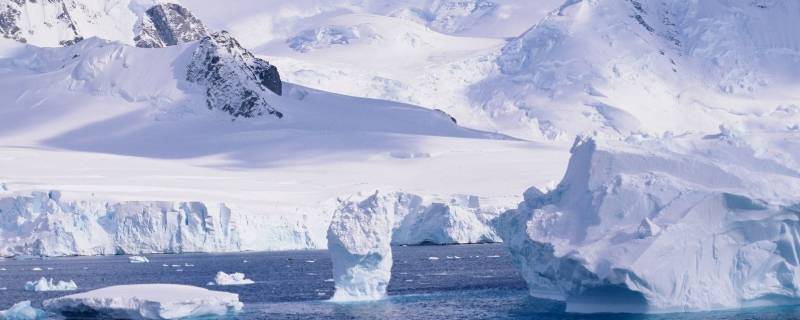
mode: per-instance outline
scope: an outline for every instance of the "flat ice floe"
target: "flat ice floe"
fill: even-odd
[[[149,259],[143,256],[129,256],[128,258],[131,264],[132,263],[148,263],[150,262]]]
[[[25,285],[25,290],[28,291],[44,292],[49,291],[73,291],[78,289],[77,285],[73,280],[67,281],[59,281],[55,284],[54,279],[48,279],[42,276],[39,280],[35,281],[28,281]]]
[[[566,301],[568,312],[633,312],[642,313],[707,310],[769,305],[797,304],[800,300],[797,289],[800,284],[800,218],[800,178],[798,149],[783,135],[750,135],[747,142],[743,136],[721,130],[721,134],[705,136],[691,135],[624,142],[582,140],[576,141],[565,177],[556,189],[546,194],[533,188],[525,192],[524,202],[499,218],[497,229],[534,296]]]
[[[139,319],[174,319],[219,316],[230,315],[244,308],[237,294],[224,292],[212,291],[202,288],[184,285],[162,284],[138,284],[114,286],[53,299],[45,300],[42,305],[47,310],[54,313],[89,313],[112,318]]]
[[[256,283],[254,281],[245,277],[245,274],[236,272],[236,273],[227,274],[227,273],[220,271],[215,276],[214,284],[222,286],[231,285],[244,285]]]

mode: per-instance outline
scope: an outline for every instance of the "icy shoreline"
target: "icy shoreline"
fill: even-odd
[[[29,194],[0,194],[0,209],[5,214],[0,224],[0,257],[31,256],[35,257],[199,253],[276,251],[326,249],[325,233],[332,215],[336,207],[321,207],[319,217],[296,217],[253,214],[223,203],[148,201],[113,202],[63,199],[60,192],[54,190],[47,192],[33,192]],[[449,244],[495,242],[500,240],[488,225],[488,221],[499,213],[499,209],[482,209],[476,196],[456,196],[444,199],[430,198],[399,192],[390,192],[383,206],[400,206],[404,208],[397,218],[399,230],[392,240],[392,245]]]

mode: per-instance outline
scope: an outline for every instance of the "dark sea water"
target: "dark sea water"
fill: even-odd
[[[800,319],[800,307],[765,308],[734,311],[656,315],[647,316],[614,314],[586,315],[564,313],[564,303],[528,298],[524,282],[513,267],[510,258],[500,244],[404,247],[394,247],[393,277],[389,287],[389,298],[378,302],[338,304],[327,302],[333,293],[330,259],[326,251],[301,251],[262,253],[147,255],[151,263],[133,264],[125,256],[56,258],[24,260],[0,260],[0,287],[0,309],[6,309],[17,301],[31,300],[36,307],[45,299],[75,292],[29,292],[23,290],[25,282],[35,280],[43,276],[57,280],[75,280],[80,292],[112,285],[144,283],[164,283],[185,284],[238,293],[246,308],[235,318],[242,319],[535,319],[645,319],[649,320],[740,319],[766,320],[771,319]],[[218,271],[245,273],[256,284],[241,286],[206,286]],[[32,271],[36,266],[43,271]]]

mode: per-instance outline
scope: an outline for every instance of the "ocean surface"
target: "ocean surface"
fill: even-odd
[[[307,251],[212,254],[147,255],[151,263],[131,264],[126,256],[80,257],[16,260],[0,260],[0,309],[6,309],[16,302],[30,299],[36,307],[45,299],[75,292],[36,292],[24,291],[25,282],[45,277],[61,280],[75,280],[81,292],[112,285],[143,283],[164,283],[185,284],[238,293],[246,308],[235,319],[534,319],[540,320],[571,319],[651,319],[655,320],[700,319],[750,319],[754,320],[800,319],[800,306],[697,313],[682,313],[658,315],[635,315],[615,314],[585,315],[564,313],[564,303],[530,298],[527,294],[525,283],[513,267],[506,251],[497,243],[480,245],[395,247],[393,275],[389,288],[389,298],[378,302],[338,304],[325,301],[334,293],[330,260],[327,251]],[[207,286],[218,271],[245,273],[256,284],[241,286]]]

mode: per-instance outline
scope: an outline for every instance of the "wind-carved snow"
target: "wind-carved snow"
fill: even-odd
[[[392,258],[391,241],[395,215],[388,208],[379,205],[379,195],[377,193],[360,202],[345,201],[334,214],[328,232],[328,249],[332,259],[335,290],[332,300],[337,301],[377,300],[385,297],[387,288],[391,277]]]
[[[183,285],[157,284],[139,284],[115,286],[43,301],[43,306],[45,310],[55,313],[67,313],[74,316],[81,314],[114,318],[135,319],[176,319],[231,316],[242,309],[243,305],[240,301],[237,294],[232,293],[212,291],[202,288]]]
[[[222,271],[220,271],[215,275],[214,284],[222,286],[235,285],[244,285],[256,283],[252,280],[246,278],[245,274],[237,272],[229,274]]]
[[[289,47],[299,52],[308,52],[316,49],[325,48],[335,45],[346,45],[356,41],[360,41],[369,42],[381,39],[381,37],[370,24],[365,23],[353,26],[337,25],[330,25],[304,31],[298,35],[287,40]]]
[[[534,296],[566,301],[568,312],[660,312],[704,310],[765,305],[796,304],[800,299],[796,290],[799,274],[798,212],[800,179],[797,163],[800,157],[796,150],[775,148],[784,138],[780,135],[765,135],[749,140],[725,130],[720,134],[704,136],[694,135],[622,142],[577,140],[565,176],[556,189],[544,195],[534,188],[526,192],[524,202],[498,219],[497,229]]]
[[[28,281],[25,285],[25,290],[28,291],[44,292],[51,291],[73,291],[78,289],[77,285],[73,280],[67,281],[59,281],[56,283],[52,278],[48,279],[42,276],[39,280],[35,281]]]
[[[341,200],[337,209],[334,213],[328,232],[328,249],[332,257],[334,279],[337,286],[333,301],[374,300],[384,298],[391,274],[391,245],[432,243],[436,244],[473,243],[496,241],[497,237],[487,224],[495,216],[489,210],[481,209],[478,197],[472,196],[457,196],[445,201],[426,199],[417,195],[401,192],[375,193],[365,197],[361,194],[354,195],[347,199]]]
[[[180,44],[189,42],[199,40],[208,35],[208,31],[201,21],[194,16],[189,10],[177,4],[171,3],[165,3],[156,5],[146,10],[145,15],[140,23],[137,27],[139,31],[135,38],[133,39],[137,47],[154,48],[158,48]]]

